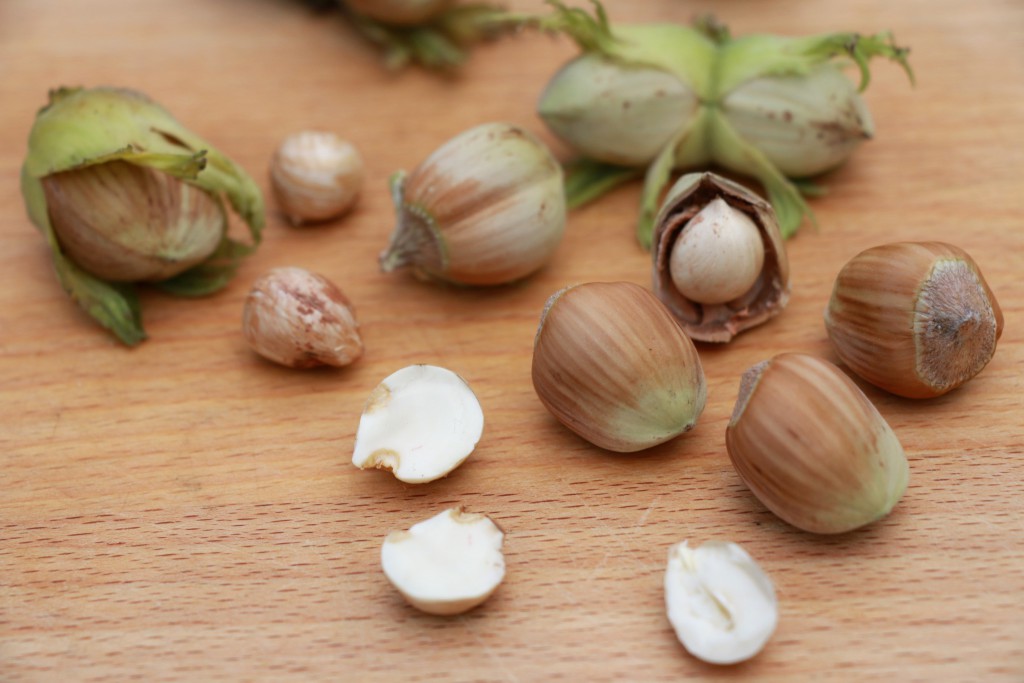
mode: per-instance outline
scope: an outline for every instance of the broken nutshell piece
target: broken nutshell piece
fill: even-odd
[[[482,435],[484,418],[478,399],[466,381],[450,370],[432,365],[413,365],[402,369],[389,376],[374,389],[367,400],[358,426],[352,463],[361,469],[374,468],[390,470],[396,478],[407,483],[425,483],[445,476],[457,467],[471,454]]]
[[[653,249],[653,291],[672,313],[692,339],[707,342],[727,342],[740,332],[763,323],[781,312],[789,300],[789,269],[787,256],[774,210],[769,203],[743,186],[711,172],[686,174],[670,190],[657,217]]]
[[[728,665],[749,659],[761,651],[775,630],[778,620],[777,601],[773,584],[761,567],[738,544],[721,541],[709,541],[693,549],[684,541],[670,548],[664,584],[667,615],[680,641],[693,656],[710,663]]]
[[[504,533],[487,515],[466,512],[461,506],[447,510],[404,531],[391,532],[386,538],[381,551],[382,568],[388,580],[411,605],[427,613],[438,615],[454,615],[468,611],[488,599],[504,579],[506,562],[501,551]]]
[[[278,267],[270,270],[255,281],[245,303],[243,314],[243,333],[251,348],[266,359],[288,367],[304,369],[325,365],[343,367],[357,360],[364,351],[353,307],[342,291],[327,278],[299,267]]]

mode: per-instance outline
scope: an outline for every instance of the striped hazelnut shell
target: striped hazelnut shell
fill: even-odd
[[[703,370],[695,347],[662,304],[644,288],[629,282],[583,284],[562,289],[550,298],[543,313],[534,346],[532,377],[537,395],[550,412],[570,430],[599,447],[616,452],[634,452],[663,443],[692,428],[706,403],[706,388]]]
[[[726,431],[726,444],[731,461],[744,483],[767,508],[791,525],[812,533],[829,534],[848,532],[888,515],[904,493],[910,470],[900,442],[884,418],[850,378],[830,362],[807,354],[785,353],[751,367],[742,377],[738,400]]]
[[[974,260],[963,249],[941,242],[899,242],[873,247],[855,256],[840,271],[824,316],[826,329],[839,358],[861,378],[889,392],[909,398],[930,398],[949,392],[978,374],[993,357],[1004,323],[1000,307]]]

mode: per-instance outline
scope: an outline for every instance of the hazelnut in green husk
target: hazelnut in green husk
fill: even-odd
[[[21,171],[22,191],[30,219],[46,237],[59,282],[80,307],[129,346],[146,339],[133,282],[152,282],[169,292],[184,296],[199,296],[219,290],[231,279],[239,259],[258,244],[264,221],[263,199],[257,185],[244,171],[141,92],[101,86],[93,89],[61,88],[50,92],[50,103],[38,113],[29,137],[28,154]],[[225,199],[249,227],[252,247],[227,237],[228,219]]]

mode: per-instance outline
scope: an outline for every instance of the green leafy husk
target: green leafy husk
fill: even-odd
[[[46,237],[57,278],[70,297],[88,314],[126,345],[133,346],[145,339],[137,296],[131,284],[107,282],[81,269],[62,251],[49,217],[42,179],[52,174],[119,160],[157,170],[196,186],[218,200],[224,197],[247,224],[253,246],[240,245],[250,252],[259,243],[264,223],[263,198],[257,185],[240,167],[178,122],[168,112],[140,92],[114,88],[60,88],[49,92],[49,103],[40,110],[29,137],[29,152],[21,171],[22,192],[29,218]],[[230,262],[236,264],[240,251],[222,245],[208,260],[173,278],[190,286],[164,283],[164,288],[175,293],[206,294],[225,286]],[[224,233],[227,229],[227,216],[222,207]],[[233,244],[225,235],[223,241]]]
[[[720,101],[738,86],[762,77],[804,76],[820,65],[852,63],[859,71],[861,92],[870,84],[870,61],[878,56],[898,63],[914,83],[906,48],[896,46],[890,33],[868,35],[844,32],[802,37],[755,35],[732,38],[727,27],[710,16],[700,17],[690,26],[672,24],[614,25],[598,0],[591,0],[592,12],[566,5],[561,0],[546,0],[553,10],[549,15],[507,14],[502,20],[516,26],[559,33],[570,37],[584,54],[595,53],[626,66],[652,66],[670,72],[698,96],[702,104],[689,121],[679,121],[679,132],[665,149],[648,161],[637,233],[639,242],[650,249],[654,217],[662,191],[674,170],[698,168],[716,164],[760,180],[776,210],[783,236],[790,237],[806,219],[815,220],[804,197],[820,194],[824,189],[802,178],[794,180],[784,175],[762,151],[735,131],[721,110]],[[591,180],[582,192],[580,185],[571,186],[573,205],[596,199],[628,178],[627,170],[604,169],[599,176],[621,182],[599,182],[587,174],[581,177]],[[601,168],[599,160],[578,159],[572,163],[583,169]]]

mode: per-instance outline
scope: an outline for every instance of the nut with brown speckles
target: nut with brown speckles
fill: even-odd
[[[247,298],[243,314],[243,332],[251,348],[262,356],[276,363],[294,368],[309,368],[324,365],[343,367],[357,360],[364,352],[353,307],[340,289],[326,278],[299,267],[282,267],[270,270],[255,282]]]

